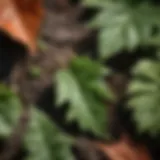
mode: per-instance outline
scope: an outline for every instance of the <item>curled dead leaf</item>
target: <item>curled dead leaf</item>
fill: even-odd
[[[36,48],[36,41],[38,32],[40,28],[41,21],[43,16],[43,12],[42,1],[40,0],[0,0],[0,30],[1,30],[9,34],[11,37],[27,46],[31,54],[32,54],[35,52]]]

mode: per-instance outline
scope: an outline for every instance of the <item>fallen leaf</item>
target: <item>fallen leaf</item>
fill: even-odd
[[[108,157],[112,160],[151,160],[151,158],[148,151],[146,147],[140,144],[137,144],[131,140],[128,136],[125,135],[121,137],[121,138],[118,142],[111,144],[106,145],[104,144],[98,144],[98,148],[105,153],[107,157]]]
[[[8,34],[14,39],[22,43],[27,46],[29,50],[32,55],[35,53],[36,49],[36,41],[38,32],[40,28],[41,20],[42,22],[43,12],[42,1],[40,0],[0,0],[0,29]]]

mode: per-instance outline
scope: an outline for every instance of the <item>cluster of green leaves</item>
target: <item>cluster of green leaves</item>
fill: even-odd
[[[101,59],[108,58],[123,50],[128,50],[130,53],[138,47],[152,46],[159,47],[160,43],[160,7],[152,5],[150,0],[83,0],[85,5],[99,9],[98,13],[89,24],[89,27],[99,29],[99,55]],[[107,134],[106,129],[107,123],[107,106],[105,106],[106,100],[114,98],[105,81],[104,77],[110,73],[100,62],[94,61],[86,57],[74,57],[67,68],[59,70],[53,78],[53,83],[56,84],[56,103],[57,107],[63,106],[63,104],[68,103],[69,108],[66,115],[66,122],[69,123],[76,121],[82,130],[91,132],[98,136],[105,137]],[[129,87],[129,93],[131,97],[128,105],[133,108],[134,119],[137,123],[138,129],[142,132],[147,132],[153,134],[160,133],[160,128],[159,123],[160,119],[159,115],[160,111],[159,107],[160,97],[160,82],[160,64],[159,59],[155,60],[150,60],[146,59],[138,63],[133,70],[133,79]],[[47,115],[39,110],[35,107],[31,107],[31,118],[29,123],[29,127],[24,138],[24,147],[28,152],[26,160],[64,160],[62,159],[71,160],[74,158],[71,152],[71,146],[74,140],[68,135],[62,132]],[[10,91],[6,86],[0,84],[0,138],[8,137],[11,133],[16,125],[21,114],[22,107],[20,101],[17,96]],[[34,66],[31,69],[31,73],[33,77],[38,77],[40,74],[40,69]],[[42,48],[45,48],[42,43]]]
[[[159,22],[160,16],[160,6],[155,6],[151,4],[146,0],[142,1],[142,0],[138,1],[126,0],[84,0],[85,4],[91,7],[95,7],[100,9],[99,13],[95,16],[89,25],[90,27],[100,29],[99,36],[99,50],[100,58],[109,58],[115,54],[123,50],[127,50],[130,52],[140,46],[158,46],[159,48],[160,42],[160,20]]]
[[[98,14],[93,18],[89,24],[89,27],[94,28],[99,30],[99,52],[100,58],[105,59],[109,58],[120,52],[124,50],[128,51],[130,53],[139,47],[153,47],[158,49],[160,45],[160,5],[155,6],[153,0],[84,0],[84,4],[91,7],[99,9]],[[129,87],[129,91],[128,93],[132,96],[129,102],[129,106],[132,107],[135,121],[137,122],[137,127],[140,132],[145,132],[149,133],[153,135],[160,133],[159,119],[160,111],[159,107],[160,101],[160,88],[159,84],[160,78],[160,63],[159,59],[155,60],[148,59],[144,59],[139,62],[133,69],[133,79]]]
[[[106,86],[106,82],[105,81],[104,76],[108,74],[109,72],[98,62],[93,61],[88,58],[84,57],[77,57],[72,60],[72,61],[67,69],[63,69],[57,73],[56,77],[57,99],[57,105],[60,106],[65,103],[69,101],[69,109],[67,113],[66,119],[69,121],[77,121],[82,130],[88,131],[92,131],[94,134],[101,135],[101,136],[105,134],[105,130],[107,123],[107,112],[105,104],[105,101],[109,98],[113,98],[111,92]]]
[[[45,114],[34,107],[32,107],[31,112],[31,118],[30,120],[28,129],[25,135],[24,142],[24,147],[28,153],[26,157],[23,159],[28,160],[62,160],[67,159],[65,160],[70,160],[74,159],[74,158],[71,152],[71,147],[73,140],[67,135],[62,132],[61,131]],[[22,106],[19,99],[10,89],[3,85],[0,85],[0,138],[8,138],[11,133],[18,122],[22,110]]]
[[[157,135],[160,131],[160,124],[159,126],[160,118],[160,110],[159,106],[160,102],[160,61],[158,60],[152,60],[146,59],[142,61],[141,61],[137,64],[133,70],[133,75],[134,77],[129,87],[129,92],[132,96],[131,100],[129,101],[129,105],[133,108],[135,121],[137,122],[137,126],[141,133],[142,132],[147,132],[152,134],[153,135]]]
[[[26,134],[24,141],[24,145],[29,153],[25,160],[54,160],[52,159],[58,160],[62,160],[64,159],[69,160],[73,160],[74,158],[71,151],[71,146],[73,141],[69,136],[62,132],[61,131],[45,114],[34,107],[33,106],[32,111],[31,120],[29,126],[28,131]]]
[[[75,57],[71,62],[69,66],[65,69],[59,70],[54,78],[54,82],[56,79],[57,89],[57,106],[62,106],[63,103],[69,102],[69,109],[66,116],[68,123],[72,121],[76,121],[79,125],[81,129],[94,133],[96,135],[106,137],[106,133],[105,131],[107,124],[107,112],[105,102],[107,98],[112,98],[112,95],[110,91],[106,89],[106,85],[105,81],[104,76],[110,73],[98,62],[93,61],[86,57]],[[24,159],[29,160],[53,160],[51,159],[60,160],[64,160],[62,159],[70,160],[74,159],[71,150],[71,144],[73,146],[74,138],[61,131],[49,118],[46,114],[41,111],[36,107],[32,106],[31,109],[31,113],[28,130],[25,135],[24,142],[24,147],[28,154]],[[0,85],[0,138],[7,138],[12,132],[16,126],[19,120],[23,107],[19,99],[9,88],[4,85]]]

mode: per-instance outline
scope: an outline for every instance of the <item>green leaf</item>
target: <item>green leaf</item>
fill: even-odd
[[[143,59],[145,60],[140,61],[140,63],[138,63],[135,67],[133,71],[133,74],[136,76],[144,77],[147,81],[147,79],[150,80],[157,82],[159,81],[159,74],[160,66],[159,61],[155,61],[147,59]]]
[[[115,55],[117,51],[121,50],[124,46],[124,44],[125,46],[123,37],[122,33],[122,29],[124,28],[122,28],[118,26],[119,27],[115,27],[103,29],[100,31],[99,38],[99,49],[100,57],[103,59],[109,58],[114,55],[112,54],[114,53]]]
[[[28,130],[25,137],[24,144],[26,148],[28,151],[28,156],[24,159],[27,160],[54,160],[52,159],[59,160],[65,160],[63,159],[70,160],[74,160],[74,158],[71,152],[71,149],[72,141],[70,137],[66,135],[58,129],[56,125],[52,122],[51,121],[44,113],[33,107],[32,110],[31,120],[29,126]]]
[[[160,118],[160,110],[159,106],[160,102],[160,97],[157,93],[154,93],[150,94],[145,94],[134,97],[131,99],[129,104],[134,107],[134,117],[137,123],[137,126],[140,132],[147,132],[153,135],[158,135],[160,132],[160,128],[159,124]]]
[[[105,83],[103,79],[103,66],[102,66],[98,63],[88,59],[89,58],[75,58],[71,63],[70,67],[67,69],[61,70],[57,73],[56,77],[57,91],[57,105],[61,106],[63,104],[66,102],[69,102],[69,109],[67,115],[67,120],[71,122],[72,121],[77,121],[80,127],[84,130],[91,131],[95,133],[96,134],[101,135],[105,134],[105,130],[107,122],[106,121],[107,118],[106,109],[104,102],[111,95],[109,89],[105,87]]]
[[[154,92],[156,92],[158,88],[157,87],[155,84],[156,83],[148,82],[144,81],[136,79],[137,80],[133,80],[129,87],[129,93],[134,94],[140,94],[138,93],[142,94]]]
[[[107,5],[108,4],[110,4],[110,0],[83,0],[83,4],[86,6],[91,7],[103,7]]]
[[[128,49],[132,51],[134,49],[139,45],[140,38],[136,27],[134,25],[130,24],[129,23],[129,27],[128,25],[127,28],[125,32],[126,34],[126,41],[127,39],[126,43],[128,47]]]
[[[160,7],[151,5],[152,4],[148,5],[147,3],[137,3],[137,5],[132,5],[126,1],[118,0],[120,1],[111,1],[107,0],[105,5],[102,0],[102,3],[103,7],[101,7],[99,13],[93,18],[89,24],[89,27],[99,29],[99,50],[100,58],[105,59],[107,59],[119,52],[123,50],[127,50],[131,52],[135,49],[140,46],[142,47],[149,46],[159,47],[160,45]],[[98,2],[99,1],[97,1],[93,3],[95,7],[99,7]],[[154,33],[153,35],[155,27],[157,29],[155,35]]]
[[[150,60],[142,60],[137,64],[133,70],[133,73],[134,77],[129,86],[129,92],[132,96],[130,100],[129,101],[129,106],[133,107],[133,112],[134,118],[137,123],[137,126],[140,132],[147,132],[153,135],[156,135],[160,133],[160,128],[159,124],[160,118],[160,107],[159,109],[160,101],[160,85],[159,81],[160,77],[160,62],[155,60],[156,61]]]
[[[13,94],[9,88],[4,85],[0,84],[0,136],[5,137],[9,136],[12,131],[12,130],[16,125],[20,115],[21,111],[21,107],[19,99]]]

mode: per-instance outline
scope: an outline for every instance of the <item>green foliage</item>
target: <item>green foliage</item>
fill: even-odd
[[[99,30],[98,40],[99,56],[102,60],[107,59],[124,50],[131,53],[139,47],[153,47],[158,50],[160,47],[160,7],[153,5],[153,0],[83,0],[84,4],[89,7],[96,8],[99,10],[98,14],[94,17],[88,25],[88,27]],[[105,137],[108,133],[106,129],[108,124],[107,108],[106,101],[116,101],[105,80],[105,76],[110,75],[110,70],[107,70],[100,62],[94,61],[86,57],[76,57],[71,62],[67,68],[59,70],[53,78],[53,83],[56,82],[56,103],[57,107],[61,107],[64,104],[68,104],[68,109],[65,119],[67,123],[77,122],[79,126],[82,130],[91,132],[100,137]],[[160,119],[160,58],[160,53],[159,51],[157,60],[146,59],[139,62],[134,68],[132,73],[133,77],[128,89],[128,93],[131,97],[128,104],[133,110],[134,119],[140,132],[146,132],[152,135],[156,135],[160,133],[160,127],[159,123]],[[37,108],[32,105],[31,114],[31,118],[29,123],[29,127],[24,138],[23,145],[27,152],[26,160],[74,160],[71,150],[71,146],[74,142],[74,138],[63,132],[58,127],[54,122],[50,120],[48,116]],[[22,107],[19,99],[9,88],[4,85],[0,85],[0,138],[5,138],[10,135],[17,123],[21,114]],[[38,78],[41,74],[41,69],[36,66],[31,66],[30,71],[30,76],[33,78]],[[46,51],[48,46],[41,39],[38,43],[41,51]]]
[[[159,124],[160,118],[159,114],[160,112],[160,106],[159,108],[160,102],[160,82],[159,84],[160,76],[160,63],[159,61],[151,60],[142,60],[144,61],[140,61],[134,69],[133,71],[134,77],[129,87],[129,92],[132,96],[131,101],[130,99],[129,104],[132,108],[133,107],[134,112],[134,117],[138,127],[141,132],[146,132],[150,133],[154,135],[160,133],[160,128]]]
[[[83,4],[88,7],[97,7],[95,8],[99,7],[97,8],[101,7],[99,8],[105,8],[106,5],[111,3],[110,2],[109,0],[83,0]]]
[[[109,58],[120,52],[124,50],[130,53],[139,47],[150,47],[159,48],[160,42],[160,6],[154,6],[152,0],[101,0],[84,0],[84,4],[90,7],[99,8],[99,13],[93,18],[89,24],[89,27],[94,28],[99,30],[99,50],[100,58],[104,59]],[[128,104],[134,109],[134,118],[137,123],[137,127],[141,132],[145,132],[153,134],[157,134],[160,133],[159,119],[160,108],[159,110],[160,88],[159,84],[160,76],[160,64],[159,60],[155,61],[151,60],[145,60],[138,63],[138,64],[134,69],[133,79],[129,87],[129,92],[132,97]]]
[[[1,85],[0,83],[0,135],[1,137],[5,137],[9,135],[14,127],[15,127],[21,112],[21,109],[19,101],[17,97],[4,85]]]
[[[28,131],[26,134],[25,141],[24,139],[24,144],[29,153],[25,160],[54,160],[52,159],[59,160],[65,160],[63,159],[69,160],[73,160],[74,158],[71,152],[71,148],[72,140],[69,136],[60,131],[54,123],[52,123],[50,119],[43,113],[41,112],[37,109],[33,107],[32,112],[31,119]]]
[[[69,102],[69,109],[67,113],[67,120],[70,121],[76,120],[79,124],[81,128],[88,131],[92,131],[96,134],[101,135],[105,134],[105,127],[107,123],[106,119],[107,113],[105,103],[104,103],[107,98],[111,97],[111,92],[106,88],[104,79],[104,75],[109,73],[105,70],[102,65],[87,58],[82,57],[84,58],[74,58],[69,67],[58,72],[56,76],[57,94],[57,105],[61,105],[67,102]]]
[[[71,152],[72,139],[67,135],[62,132],[61,131],[52,121],[43,113],[34,107],[32,107],[31,116],[31,117],[28,130],[25,136],[24,142],[24,146],[28,153],[27,158],[26,156],[25,160],[62,160],[66,159],[67,160],[73,160],[74,158]],[[22,107],[18,98],[18,97],[11,92],[10,89],[3,85],[0,85],[0,134],[1,138],[3,137],[7,137],[9,136],[16,125],[18,121],[18,119],[21,114]]]
[[[100,11],[93,19],[89,25],[91,27],[100,29],[99,34],[99,54],[102,59],[109,58],[115,54],[123,50],[127,50],[131,52],[135,49],[140,46],[160,46],[160,6],[154,6],[150,4],[146,3],[142,3],[142,1],[136,2],[139,4],[134,5],[128,1],[124,0],[115,1],[111,0],[92,1],[86,0],[86,4],[91,6],[100,7]]]

